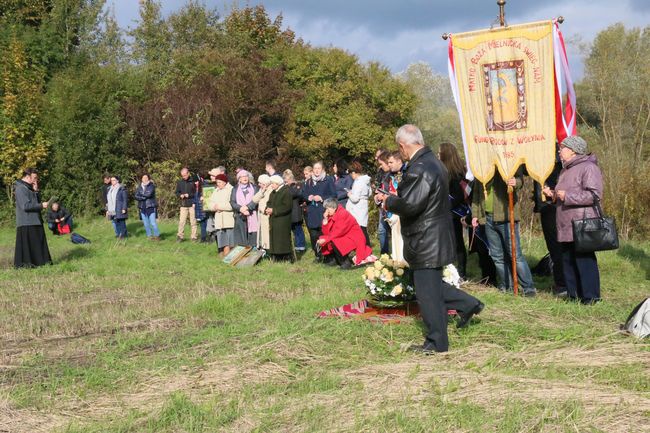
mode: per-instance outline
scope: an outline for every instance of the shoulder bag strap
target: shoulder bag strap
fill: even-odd
[[[593,190],[590,190],[591,193],[594,199],[594,202],[592,206],[595,210],[599,218],[604,218],[604,214],[601,207],[600,200]]]

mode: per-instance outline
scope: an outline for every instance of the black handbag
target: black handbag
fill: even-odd
[[[592,191],[594,202],[593,208],[595,209],[597,216],[593,218],[586,218],[586,209],[584,219],[573,220],[572,224],[574,244],[575,251],[583,253],[619,249],[619,241],[615,222],[613,218],[604,216],[599,199],[596,194]]]

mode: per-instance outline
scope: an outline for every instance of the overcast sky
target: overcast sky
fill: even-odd
[[[495,0],[255,0],[239,1],[239,5],[263,3],[272,17],[282,12],[285,25],[291,28],[299,37],[315,46],[336,46],[355,54],[363,61],[377,60],[395,72],[400,72],[412,63],[422,61],[429,63],[437,71],[446,74],[446,42],[441,39],[441,34],[488,28],[499,14]],[[506,6],[506,19],[509,25],[564,16],[565,22],[561,28],[566,38],[570,39],[577,35],[585,42],[590,42],[597,33],[612,24],[622,21],[628,28],[650,26],[650,0],[508,0]],[[108,4],[113,6],[119,23],[124,28],[137,26],[138,0],[107,0]],[[575,47],[569,47],[569,60],[572,66],[574,78],[582,76],[582,60]],[[235,2],[231,0],[202,0],[203,3],[225,15]],[[181,8],[187,0],[162,0],[163,12],[168,14]]]

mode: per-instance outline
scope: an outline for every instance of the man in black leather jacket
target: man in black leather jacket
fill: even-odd
[[[458,327],[464,327],[473,315],[480,313],[484,306],[479,300],[457,289],[442,281],[443,267],[453,262],[455,258],[454,233],[449,216],[450,210],[448,195],[448,175],[444,166],[424,143],[420,130],[415,125],[404,125],[397,131],[396,140],[404,160],[408,162],[396,195],[377,194],[375,200],[384,202],[384,208],[400,216],[402,234],[404,242],[404,257],[412,270],[416,294],[423,320],[427,328],[427,334],[423,345],[412,346],[411,350],[424,353],[443,352],[448,351],[447,318],[447,309],[456,309],[460,316]]]

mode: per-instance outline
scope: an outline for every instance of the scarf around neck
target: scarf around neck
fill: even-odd
[[[320,182],[324,180],[326,176],[326,175],[325,171],[323,171],[320,176],[315,176],[317,175],[312,174],[312,178],[314,182]]]
[[[107,210],[110,216],[111,215],[115,215],[116,211],[116,199],[117,193],[119,189],[122,185],[118,183],[115,185],[110,187],[110,188],[107,195]]]
[[[238,205],[243,206],[248,206],[252,201],[254,193],[254,189],[250,183],[245,185],[240,184],[237,186],[236,197],[236,201]],[[258,221],[257,212],[253,212],[246,218],[247,224],[247,229],[248,233],[253,233],[258,231]]]

